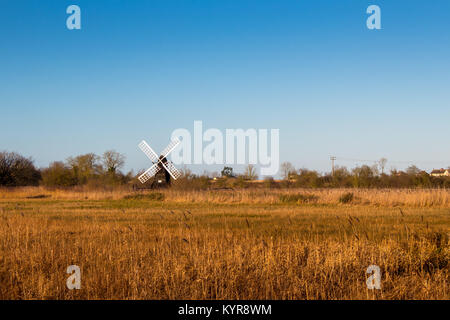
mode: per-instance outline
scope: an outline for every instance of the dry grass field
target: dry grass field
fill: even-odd
[[[0,299],[449,299],[449,268],[450,190],[340,190],[260,189],[201,191],[169,191],[135,193],[127,191],[53,191],[40,188],[0,190]],[[366,268],[373,264],[378,265],[382,271],[381,290],[368,290],[366,284]],[[82,276],[80,290],[67,290],[66,284],[68,265],[80,265]]]

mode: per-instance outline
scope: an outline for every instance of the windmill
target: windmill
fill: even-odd
[[[163,151],[159,157],[157,155],[153,150],[144,140],[138,145],[141,150],[146,154],[148,158],[152,161],[153,165],[138,177],[138,179],[142,184],[144,183],[156,175],[162,170],[163,170],[165,177],[166,184],[170,184],[170,179],[171,177],[175,180],[179,178],[181,174],[171,162],[167,160],[167,156],[177,147],[180,142],[178,139],[173,139],[169,144]]]

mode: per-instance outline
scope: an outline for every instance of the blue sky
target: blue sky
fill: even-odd
[[[302,1],[194,0],[126,1],[39,1],[1,0],[0,8],[0,150],[15,151],[34,158],[37,166],[47,166],[49,162],[88,152],[100,154],[107,149],[114,149],[127,155],[127,170],[147,168],[148,162],[136,145],[144,138],[158,151],[164,148],[172,131],[177,128],[193,129],[193,120],[202,120],[204,128],[280,128],[280,161],[290,161],[296,166],[325,171],[330,170],[329,155],[337,155],[337,165],[353,166],[361,163],[342,159],[389,159],[387,167],[404,168],[409,160],[425,169],[450,166],[450,149],[446,144],[450,135],[450,1],[424,1]],[[80,5],[82,13],[82,30],[66,29],[66,7],[72,4]],[[373,3],[381,7],[382,30],[368,30],[366,8]],[[192,166],[196,172],[211,168]]]

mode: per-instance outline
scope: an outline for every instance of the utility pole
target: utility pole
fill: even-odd
[[[335,166],[334,161],[335,163],[336,158],[335,156],[331,156],[330,159],[332,162],[332,175],[334,178],[335,170]]]

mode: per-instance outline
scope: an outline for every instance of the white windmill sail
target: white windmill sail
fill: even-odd
[[[147,156],[152,162],[158,162],[159,160],[158,156],[157,155],[149,145],[143,140],[138,146]]]
[[[161,162],[165,169],[167,170],[174,180],[178,179],[181,175],[181,174],[171,162],[167,162],[165,163]]]
[[[142,174],[138,177],[138,180],[142,183],[144,183],[154,176],[156,175],[156,174],[160,169],[159,165],[158,164],[154,164],[153,166],[148,169]]]
[[[180,142],[178,138],[176,138],[172,140],[171,141],[167,147],[162,151],[161,156],[165,158],[169,155],[169,153],[173,151],[178,145]]]
[[[142,183],[144,183],[156,175],[161,168],[161,166],[165,168],[170,175],[174,180],[178,179],[181,175],[181,174],[172,163],[165,158],[177,147],[180,142],[179,139],[175,138],[169,144],[163,151],[160,157],[158,157],[151,147],[143,140],[138,146],[147,156],[154,164],[142,174],[137,179]]]

